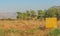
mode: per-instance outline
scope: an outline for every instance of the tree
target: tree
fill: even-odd
[[[59,21],[60,19],[60,9],[58,10],[57,8],[56,16]]]
[[[56,17],[56,12],[57,12],[56,8],[51,7],[51,9],[50,7],[47,11],[46,9],[45,16],[48,17]]]
[[[22,19],[22,13],[21,12],[17,12],[17,19]]]
[[[60,18],[60,6],[54,6],[52,7],[47,10],[46,9],[45,16],[48,17],[57,17],[58,21]]]
[[[27,20],[30,20],[31,16],[30,18],[30,11],[26,10]]]
[[[33,19],[36,17],[36,12],[34,10],[30,10],[30,14],[32,20]]]
[[[23,20],[27,19],[27,14],[25,13],[23,13]]]
[[[43,10],[38,10],[38,19],[41,19],[41,21],[43,17],[44,19],[44,14]]]

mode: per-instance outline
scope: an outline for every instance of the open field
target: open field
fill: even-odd
[[[47,33],[52,29],[47,29],[43,26],[45,26],[45,22],[44,21],[32,20],[27,21],[29,20],[20,20],[22,21],[16,20],[12,21],[6,20],[2,21],[1,19],[0,21],[0,28],[1,30],[0,33],[2,30],[2,32],[4,32],[4,34],[4,35],[3,34],[3,33],[1,35],[1,32],[0,35],[1,36],[43,36],[47,36]],[[60,28],[60,21],[57,21],[58,28]]]

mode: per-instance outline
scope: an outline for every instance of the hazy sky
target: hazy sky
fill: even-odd
[[[12,12],[23,11],[31,9],[35,10],[42,9],[46,9],[52,6],[60,6],[60,0],[0,0],[0,12]]]

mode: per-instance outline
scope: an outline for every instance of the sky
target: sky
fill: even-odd
[[[44,10],[49,8],[53,6],[60,6],[60,0],[0,0],[0,12],[13,12],[24,11],[32,9],[35,10],[40,10],[40,9]]]

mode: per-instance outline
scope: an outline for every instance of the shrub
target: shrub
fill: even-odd
[[[60,36],[60,29],[54,29],[47,34],[49,36],[54,36],[52,35],[56,36]]]

